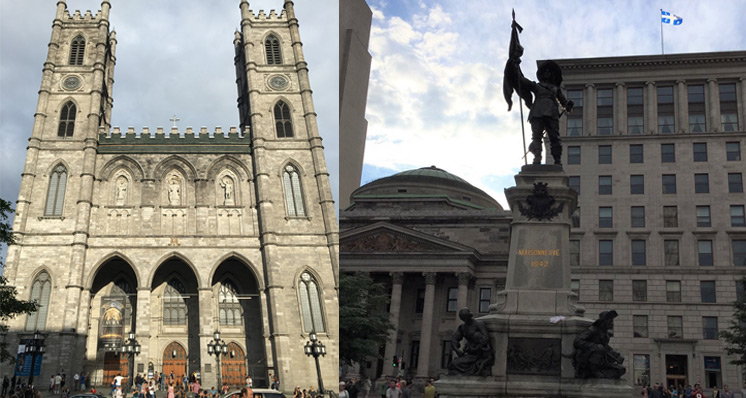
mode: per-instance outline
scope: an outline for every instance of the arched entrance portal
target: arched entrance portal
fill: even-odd
[[[182,380],[187,370],[186,366],[187,364],[187,353],[183,346],[177,342],[171,342],[165,349],[163,353],[162,371],[165,377],[170,376],[172,372],[176,380]]]
[[[221,364],[222,383],[230,385],[233,388],[239,388],[244,386],[247,373],[246,360],[244,352],[239,345],[231,341],[228,345],[228,355],[223,357]]]
[[[126,356],[115,352],[106,352],[104,356],[104,374],[103,385],[107,386],[111,384],[115,377],[119,374],[126,378],[128,377],[128,364]]]

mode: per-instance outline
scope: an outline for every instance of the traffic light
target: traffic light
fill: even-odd
[[[394,354],[392,362],[392,366],[396,368],[397,366],[398,368],[398,357],[399,356],[395,355]]]

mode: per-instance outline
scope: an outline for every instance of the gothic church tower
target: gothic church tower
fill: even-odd
[[[321,359],[321,372],[330,387],[336,378],[338,359],[338,229],[293,2],[285,0],[282,12],[254,13],[246,0],[240,1],[241,29],[235,35],[239,128],[206,130],[119,129],[110,125],[116,39],[108,24],[110,1],[104,0],[98,13],[68,13],[65,0],[59,0],[57,6],[13,227],[19,244],[9,247],[5,274],[24,299],[37,299],[42,306],[38,312],[12,320],[7,340],[11,353],[38,329],[44,337],[47,349],[36,370],[45,376],[65,368],[70,375],[84,369],[94,385],[107,385],[116,374],[161,372],[178,376],[199,372],[204,385],[214,385],[220,376],[224,384],[241,385],[247,373],[258,387],[269,384],[269,374],[278,375],[284,387],[316,385],[315,361],[304,354],[303,347],[312,332],[325,344],[329,355]],[[219,370],[208,345],[217,330],[227,347]],[[142,346],[130,367],[121,350],[130,335]],[[16,367],[15,374],[26,378],[31,368]]]

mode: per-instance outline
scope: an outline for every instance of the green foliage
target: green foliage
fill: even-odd
[[[378,348],[388,340],[388,331],[394,328],[388,320],[388,314],[385,310],[389,297],[383,284],[374,282],[368,274],[362,273],[348,274],[342,273],[340,277],[340,319],[341,359],[347,363],[361,362],[372,356],[378,356]]]
[[[727,342],[728,345],[725,350],[728,355],[737,355],[737,358],[729,363],[736,365],[746,365],[746,295],[743,297],[733,303],[734,312],[729,328],[720,332],[720,337]],[[746,276],[739,283],[746,288]]]
[[[18,315],[31,313],[37,310],[38,306],[36,302],[20,300],[16,299],[17,293],[15,286],[8,286],[6,277],[0,277],[0,334],[5,334],[8,330],[7,321]],[[0,243],[5,243],[9,245],[15,243],[12,233],[12,227],[7,222],[8,214],[13,212],[10,206],[10,202],[0,199]],[[12,363],[15,359],[14,355],[10,354],[7,349],[7,344],[3,339],[0,343],[0,362],[7,362]]]

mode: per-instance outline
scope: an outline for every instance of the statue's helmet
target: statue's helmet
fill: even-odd
[[[563,80],[562,76],[562,72],[560,67],[555,61],[547,60],[542,63],[539,67],[536,73],[537,79],[541,82],[548,82],[556,86],[560,86]]]
[[[608,311],[604,311],[599,314],[599,318],[592,324],[597,325],[601,324],[599,323],[604,323],[610,321],[611,321],[618,316],[618,314],[615,310],[612,310]]]

